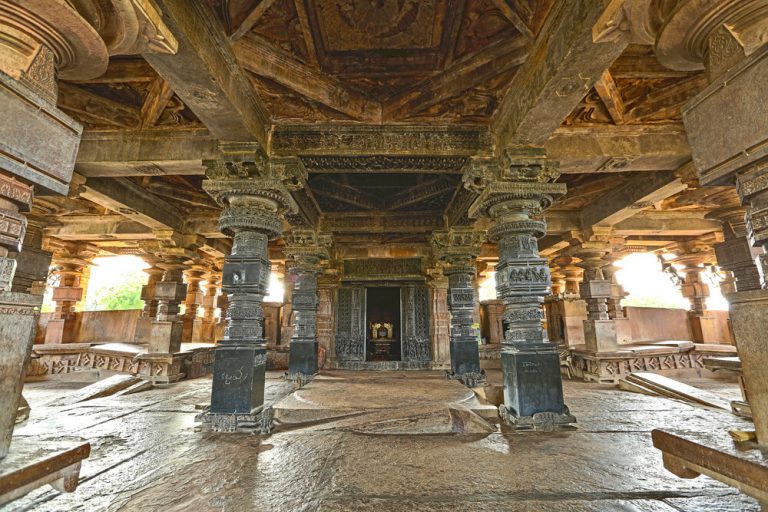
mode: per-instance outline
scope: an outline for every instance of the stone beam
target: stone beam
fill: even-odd
[[[174,92],[171,88],[169,83],[159,76],[151,84],[145,100],[140,111],[140,122],[141,128],[148,128],[155,125],[174,94]]]
[[[94,203],[119,213],[128,219],[133,220],[153,229],[169,229],[175,231],[181,231],[183,224],[180,212],[170,206],[163,200],[125,178],[88,178],[80,195]]]
[[[226,5],[229,20],[231,34],[230,39],[234,41],[242,37],[250,31],[261,17],[275,2],[275,0],[230,0]]]
[[[145,225],[134,220],[129,220],[122,215],[116,214],[112,215],[70,215],[58,217],[56,225],[46,227],[44,231],[46,235],[67,241],[133,240],[151,239],[155,238],[153,231]]]
[[[348,156],[375,155],[396,156],[407,155],[430,156],[469,156],[481,154],[488,154],[492,152],[491,140],[487,128],[472,126],[463,127],[447,126],[384,126],[322,125],[277,125],[271,135],[271,151],[274,156]]]
[[[629,37],[619,36],[609,42],[595,43],[593,39],[593,28],[604,13],[606,2],[599,0],[563,0],[555,2],[543,27],[533,45],[531,56],[518,71],[492,120],[492,131],[496,136],[497,151],[516,146],[541,146],[573,110],[602,74],[621,54],[629,41]]]
[[[641,236],[657,235],[682,236],[693,236],[720,230],[722,225],[718,221],[704,218],[706,212],[676,211],[659,211],[648,209],[650,210],[636,210],[632,216],[613,225],[614,233],[618,236]],[[562,240],[560,234],[582,229],[578,212],[572,211],[552,211],[545,214],[548,227],[548,236],[541,240],[548,240],[553,244]]]
[[[377,233],[396,233],[400,234],[421,233],[430,233],[435,230],[444,228],[443,220],[439,214],[422,212],[394,213],[362,212],[358,213],[329,213],[324,215],[320,223],[320,228],[323,232],[364,234]]]
[[[66,111],[74,113],[78,116],[101,125],[105,124],[121,128],[138,128],[140,121],[140,113],[138,109],[93,93],[77,86],[61,82],[59,86],[59,96],[58,107]]]
[[[267,111],[258,97],[245,73],[238,65],[227,37],[213,10],[207,2],[190,2],[186,0],[155,0],[162,13],[165,22],[179,42],[179,49],[175,55],[145,54],[144,58],[170,85],[175,92],[217,138],[230,141],[258,141],[266,149],[270,121]]]
[[[549,157],[560,162],[560,171],[564,173],[610,172],[619,171],[652,171],[676,169],[691,158],[691,150],[682,124],[659,125],[591,126],[562,127],[557,129],[545,144],[545,148]]]
[[[151,66],[144,60],[140,58],[130,59],[120,59],[114,59],[109,62],[107,69],[105,73],[97,77],[86,80],[67,80],[71,83],[102,84],[122,84],[128,82],[152,82],[158,75]]]
[[[85,131],[77,156],[76,167],[79,173],[89,178],[172,174],[181,175],[204,175],[203,160],[214,158],[216,154],[217,140],[206,130],[186,130],[182,131],[156,130],[116,130],[112,131]]]
[[[611,226],[636,214],[640,210],[686,189],[686,185],[671,171],[637,174],[621,185],[592,203],[581,211],[580,222],[582,229],[588,229],[594,226]]]
[[[235,54],[242,66],[249,71],[259,76],[267,78],[287,87],[309,98],[358,120],[378,124],[382,118],[382,108],[379,103],[356,91],[348,88],[341,81],[314,68],[297,62],[292,58],[272,48],[268,44],[254,37],[249,36],[238,41],[234,47]]]

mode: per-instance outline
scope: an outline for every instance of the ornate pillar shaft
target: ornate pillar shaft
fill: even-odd
[[[183,317],[182,342],[192,342],[195,323],[198,318],[198,309],[202,302],[202,294],[200,284],[203,278],[204,270],[200,268],[193,268],[186,271],[184,275],[187,286],[186,295],[184,300],[185,310]]]
[[[285,237],[285,253],[293,259],[293,265],[290,266],[289,273],[292,284],[291,297],[291,308],[294,319],[293,331],[290,347],[289,370],[288,374],[290,378],[306,379],[318,372],[317,312],[319,307],[318,284],[318,275],[323,271],[319,263],[330,258],[328,249],[332,243],[329,235],[320,235],[310,230],[294,230]]]
[[[46,328],[45,343],[50,344],[67,343],[77,341],[78,321],[75,314],[76,305],[84,300],[83,276],[92,259],[99,250],[87,244],[80,244],[67,242],[58,244],[54,253],[53,263],[56,268],[55,272],[59,278],[58,285],[52,289],[52,299],[56,304],[54,312]]]
[[[220,228],[224,234],[234,237],[231,254],[226,257],[222,277],[222,290],[229,295],[224,336],[216,348],[210,410],[204,418],[205,425],[214,430],[229,431],[256,428],[257,417],[263,409],[266,362],[262,304],[268,285],[271,266],[268,256],[268,243],[281,235],[283,228],[283,211],[297,212],[297,207],[278,174],[254,144],[240,143],[221,143],[221,159],[206,162],[208,180],[203,183],[204,188],[223,208],[220,220]]]
[[[201,327],[199,335],[193,339],[196,341],[208,343],[215,343],[215,323],[216,325],[215,311],[217,306],[216,301],[216,295],[220,285],[220,278],[219,274],[210,273],[206,275],[205,294],[202,301],[203,311],[203,316],[201,322]]]
[[[162,280],[155,285],[155,296],[158,301],[156,317],[152,324],[151,333],[148,348],[149,354],[173,354],[179,352],[182,339],[183,321],[179,314],[181,304],[187,293],[187,286],[183,282],[183,272],[187,267],[184,262],[184,258],[178,257],[169,257],[157,266],[165,270]]]
[[[475,260],[480,251],[484,237],[481,233],[470,228],[455,227],[445,232],[434,232],[432,239],[433,251],[436,257],[445,262],[443,273],[448,279],[448,306],[450,313],[450,341],[451,371],[449,377],[461,380],[466,386],[473,387],[485,378],[481,370],[480,365],[478,341],[473,326],[475,322],[475,310],[480,307],[475,288],[476,265]]]
[[[550,280],[547,260],[539,256],[537,239],[546,233],[546,223],[540,217],[542,211],[565,193],[565,185],[549,182],[558,175],[551,163],[547,162],[543,151],[530,150],[507,154],[500,165],[490,167],[485,188],[470,209],[471,217],[484,216],[490,218],[492,226],[488,232],[489,239],[499,245],[499,262],[496,267],[497,295],[505,304],[504,320],[507,326],[502,351],[502,368],[504,376],[504,405],[500,407],[503,420],[516,427],[552,428],[557,424],[567,424],[575,421],[564,404],[558,350],[548,340],[543,326],[542,304],[549,291]]]

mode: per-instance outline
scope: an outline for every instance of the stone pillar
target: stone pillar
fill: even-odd
[[[200,325],[199,334],[193,337],[193,341],[207,343],[215,343],[215,326],[216,322],[215,313],[217,305],[216,302],[216,295],[220,285],[220,274],[216,273],[208,273],[205,277],[206,281],[205,290],[205,294],[202,301],[203,311],[203,316],[199,324]]]
[[[280,339],[280,344],[289,344],[294,332],[294,317],[292,307],[293,286],[291,279],[290,268],[293,264],[290,260],[286,260],[283,264],[280,265],[284,290],[282,311],[281,312]]]
[[[40,296],[40,304],[47,286],[47,281],[53,253],[43,250],[43,225],[32,222],[29,218],[23,244],[24,250],[24,257],[20,259],[20,253],[14,251],[8,254],[15,259],[17,264],[12,286],[12,291]]]
[[[183,271],[188,268],[183,257],[167,257],[157,265],[165,271],[162,279],[155,287],[155,296],[158,301],[157,312],[155,319],[152,324],[152,328],[148,348],[148,353],[167,355],[179,352],[182,341],[183,320],[179,314],[181,304],[187,294],[187,287],[183,282]]]
[[[703,274],[707,268],[707,264],[711,264],[714,260],[714,253],[711,246],[700,240],[678,243],[666,249],[677,255],[671,262],[683,266],[684,277],[680,285],[682,296],[689,300],[691,307],[688,316],[690,330],[693,341],[700,343],[721,343],[725,340],[720,339],[715,328],[715,319],[708,314],[706,302],[710,294],[709,286],[704,280]]]
[[[8,256],[9,251],[20,253],[26,229],[26,220],[21,212],[28,212],[31,206],[34,186],[38,192],[67,194],[83,127],[57,108],[57,78],[74,79],[88,79],[99,75],[106,69],[108,58],[106,46],[96,32],[68,2],[43,0],[34,2],[6,1],[0,3],[0,88],[0,183],[0,212],[4,220],[0,224],[0,355],[0,455],[1,459],[8,453],[16,412],[21,394],[24,365],[32,347],[40,301],[38,295],[10,291],[17,262]]]
[[[626,318],[625,310],[620,303],[627,294],[617,279],[616,274],[619,269],[614,265],[617,259],[608,255],[607,259],[608,263],[603,269],[603,275],[611,284],[611,290],[610,295],[607,300],[607,312],[610,319],[614,320]]]
[[[335,347],[336,294],[340,284],[338,270],[333,268],[328,268],[318,278],[318,288],[319,304],[317,314],[317,335],[319,347],[319,364],[321,368],[324,363],[324,359],[323,354],[328,354],[329,359],[333,356],[334,352],[331,347]]]
[[[583,321],[584,329],[584,339],[587,350],[594,353],[611,352],[618,349],[618,340],[615,321],[608,316],[608,302],[612,294],[612,281],[606,278],[603,272],[606,262],[603,258],[609,251],[610,228],[603,228],[593,227],[589,235],[573,240],[571,251],[578,256],[581,261],[578,265],[584,270],[580,291],[581,298],[586,301],[587,311],[587,319]]]
[[[182,317],[183,324],[181,342],[191,342],[195,328],[195,323],[199,324],[198,311],[203,299],[200,286],[205,270],[197,266],[189,269],[184,272],[184,279],[187,285],[186,296],[184,300],[185,311]]]
[[[721,283],[721,289],[724,295],[740,291],[757,290],[761,288],[760,275],[755,262],[762,252],[761,248],[752,247],[747,238],[746,215],[746,209],[738,205],[713,210],[706,217],[722,221],[724,241],[713,245],[718,266],[732,275],[733,281],[730,287]],[[736,193],[733,189],[729,189],[735,197]]]
[[[700,183],[704,186],[736,184],[741,203],[747,207],[748,234],[751,245],[764,249],[758,257],[758,268],[762,274],[762,289],[741,291],[727,296],[734,333],[738,347],[759,443],[768,447],[768,380],[765,375],[768,364],[768,332],[766,328],[768,305],[765,251],[768,239],[768,175],[763,148],[768,144],[768,89],[764,86],[768,79],[768,47],[765,43],[765,27],[768,20],[768,9],[763,2],[756,0],[729,0],[720,2],[692,4],[683,9],[669,9],[657,35],[656,54],[662,64],[671,69],[705,69],[711,84],[683,107],[682,115]]]
[[[149,343],[151,336],[152,326],[157,314],[158,300],[156,296],[156,290],[157,284],[162,278],[165,271],[157,266],[157,259],[151,259],[152,266],[143,270],[148,276],[147,283],[141,287],[141,298],[144,303],[143,309],[137,323],[134,339],[134,343]]]
[[[432,348],[433,363],[436,369],[443,368],[450,368],[451,361],[450,346],[450,315],[448,307],[448,297],[449,283],[443,272],[442,265],[438,264],[427,269],[427,285],[430,290],[430,308]]]
[[[487,237],[499,247],[499,262],[496,268],[497,296],[504,302],[506,330],[502,351],[502,366],[504,382],[504,403],[499,409],[505,422],[516,427],[550,429],[557,425],[575,422],[564,403],[558,350],[547,338],[543,325],[542,304],[549,291],[550,281],[547,260],[539,256],[537,239],[546,234],[546,223],[539,216],[556,199],[565,195],[565,184],[551,183],[558,175],[553,164],[547,161],[543,150],[530,149],[507,153],[501,161],[480,159],[472,161],[474,165],[486,165],[481,179],[474,180],[481,192],[468,211],[472,218],[487,217],[492,222]]]
[[[204,427],[218,431],[254,430],[259,427],[257,421],[269,422],[268,415],[256,418],[263,411],[266,362],[262,304],[268,285],[271,266],[268,256],[268,242],[280,236],[283,229],[283,213],[287,211],[296,213],[297,207],[276,168],[268,162],[256,144],[242,143],[220,143],[221,159],[205,162],[208,178],[202,186],[223,208],[220,220],[220,227],[223,233],[234,238],[231,254],[225,259],[222,279],[223,291],[229,295],[229,303],[226,314],[227,324],[224,337],[216,346],[210,410],[203,417]],[[269,425],[263,423],[261,430],[269,430]]]
[[[469,387],[473,387],[486,378],[480,367],[478,342],[473,324],[475,323],[474,313],[479,307],[475,287],[476,261],[484,238],[483,234],[470,228],[455,227],[447,231],[434,233],[431,240],[435,257],[446,263],[443,272],[448,279],[448,305],[451,319],[450,339],[451,371],[447,376],[459,380]]]
[[[45,343],[50,344],[68,343],[77,341],[80,317],[75,314],[75,307],[77,303],[83,301],[85,293],[82,280],[91,259],[98,253],[98,249],[88,244],[65,242],[58,245],[54,255],[55,274],[59,277],[59,281],[52,291],[52,299],[56,304],[55,310],[46,328]]]
[[[312,377],[318,370],[317,310],[319,305],[317,278],[322,271],[321,262],[330,259],[329,249],[332,238],[328,235],[321,235],[311,230],[293,230],[284,237],[285,244],[284,253],[294,260],[289,270],[290,280],[292,284],[291,307],[294,317],[294,327],[291,339],[288,378],[303,381]]]

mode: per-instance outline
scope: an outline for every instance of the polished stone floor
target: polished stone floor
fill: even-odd
[[[276,418],[281,421],[271,436],[203,434],[195,431],[196,405],[208,402],[210,379],[198,379],[123,397],[99,399],[73,406],[57,407],[45,405],[85,383],[54,381],[27,384],[24,392],[32,407],[32,417],[16,431],[18,435],[52,438],[84,438],[92,443],[92,456],[83,464],[81,485],[73,494],[61,494],[49,488],[40,489],[6,507],[8,511],[340,511],[588,511],[719,512],[760,510],[755,501],[707,477],[681,480],[663,470],[660,454],[651,446],[650,430],[661,427],[701,431],[751,426],[729,414],[672,400],[624,392],[607,385],[565,382],[567,402],[580,423],[574,430],[551,433],[518,433],[495,427],[494,433],[452,434],[448,402],[461,402],[471,408],[478,405],[458,383],[444,381],[438,372],[327,372],[300,392],[289,396],[293,388],[276,373],[268,375],[267,402],[275,404]],[[712,380],[706,382],[710,390],[734,394],[735,384]]]

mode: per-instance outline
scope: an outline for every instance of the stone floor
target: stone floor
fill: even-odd
[[[198,379],[119,398],[106,398],[64,408],[44,405],[84,383],[48,381],[26,385],[25,394],[32,406],[32,417],[16,431],[18,435],[52,438],[85,438],[92,443],[92,455],[83,466],[81,484],[74,494],[61,494],[47,487],[8,505],[5,510],[76,511],[426,511],[449,510],[486,511],[685,511],[758,511],[757,502],[707,477],[681,481],[663,469],[660,453],[651,446],[650,429],[664,427],[700,431],[751,426],[729,414],[666,399],[624,392],[607,385],[565,382],[567,402],[579,421],[577,429],[552,433],[520,433],[498,428],[492,434],[448,434],[447,402],[473,403],[463,387],[432,372],[328,372],[299,393],[287,396],[293,389],[275,373],[268,376],[267,401],[275,405],[277,418],[283,421],[271,436],[201,434],[194,429],[195,405],[208,402],[210,379]],[[709,390],[733,393],[735,384],[708,380]]]

